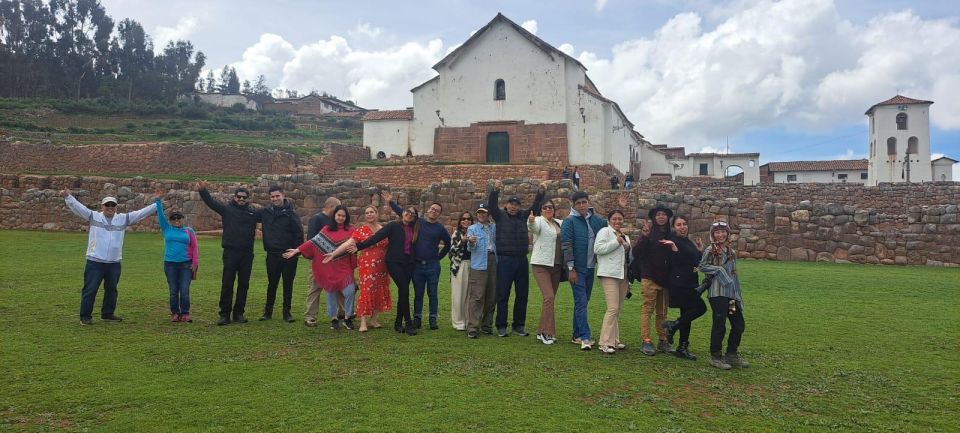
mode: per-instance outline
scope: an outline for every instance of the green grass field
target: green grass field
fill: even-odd
[[[0,366],[5,376],[0,383],[0,430],[20,432],[55,431],[129,432],[152,431],[436,431],[849,432],[954,432],[960,430],[960,290],[960,269],[744,261],[741,266],[747,328],[740,353],[753,364],[749,370],[720,371],[707,366],[708,319],[694,323],[691,349],[701,357],[695,363],[664,355],[645,357],[638,351],[640,299],[627,300],[621,318],[622,337],[630,348],[613,356],[581,351],[569,341],[572,301],[565,282],[558,297],[558,345],[542,346],[531,336],[469,340],[449,326],[449,280],[445,268],[440,291],[441,329],[408,338],[385,328],[365,333],[305,327],[302,322],[308,263],[302,261],[294,296],[296,323],[256,322],[265,298],[264,256],[258,245],[245,325],[216,326],[220,262],[219,238],[201,238],[201,277],[192,288],[194,324],[168,324],[167,290],[162,271],[162,242],[158,234],[127,234],[117,314],[126,318],[120,325],[99,322],[99,295],[93,326],[81,327],[77,320],[86,234],[0,231]],[[590,324],[598,336],[605,301],[597,284],[590,306]],[[541,298],[532,277],[528,329],[535,332]],[[392,323],[392,312],[381,321]]]

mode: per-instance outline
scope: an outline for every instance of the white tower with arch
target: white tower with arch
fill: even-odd
[[[876,185],[883,182],[925,182],[933,180],[932,176],[929,124],[929,108],[933,101],[919,100],[898,95],[890,99],[873,105],[865,113],[869,119],[869,160],[867,185]]]

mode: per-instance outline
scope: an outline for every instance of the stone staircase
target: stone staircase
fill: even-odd
[[[353,180],[355,175],[357,174],[355,170],[353,170],[346,168],[342,168],[333,171],[319,174],[319,179],[321,183],[333,183],[338,180]]]

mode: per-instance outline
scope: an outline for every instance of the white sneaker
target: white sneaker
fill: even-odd
[[[614,347],[608,346],[600,346],[600,349],[601,353],[608,354],[612,355],[612,354],[616,353],[616,349]]]
[[[584,351],[588,351],[592,350],[592,346],[593,342],[589,340],[583,340],[581,343],[581,350]]]
[[[545,341],[543,343],[547,345],[551,345],[555,343],[556,342],[556,338],[552,336],[548,335],[547,334],[544,338]]]

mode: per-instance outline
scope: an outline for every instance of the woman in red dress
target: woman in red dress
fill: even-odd
[[[389,278],[385,260],[385,256],[388,243],[386,238],[371,247],[359,252],[359,282],[360,292],[357,307],[357,315],[361,316],[360,332],[368,331],[368,325],[374,328],[380,328],[381,324],[377,321],[377,314],[382,312],[391,310],[392,301],[390,293]],[[371,205],[364,209],[364,222],[353,232],[352,237],[355,242],[362,242],[381,229],[378,210],[375,206]]]

